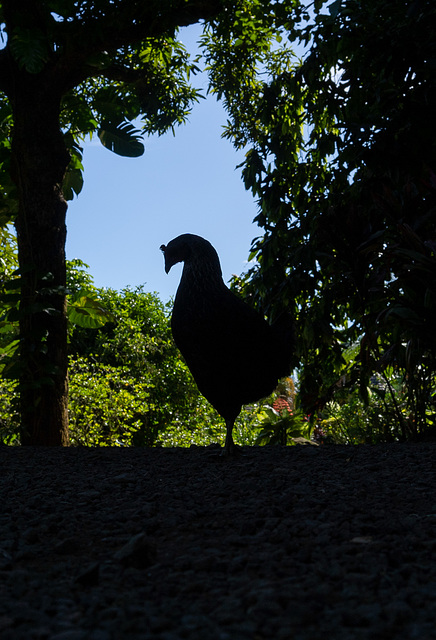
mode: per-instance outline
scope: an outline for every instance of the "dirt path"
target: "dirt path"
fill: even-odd
[[[238,460],[221,460],[212,449],[56,449],[0,448],[0,635],[3,640],[115,640],[156,638],[163,640],[275,640],[436,639],[436,444],[347,447],[279,447],[247,448]]]

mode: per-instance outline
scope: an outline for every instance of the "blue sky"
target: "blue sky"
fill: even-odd
[[[252,223],[258,208],[250,193],[245,190],[237,165],[245,158],[242,152],[237,153],[230,142],[221,138],[222,128],[226,120],[225,109],[211,95],[195,106],[187,124],[178,128],[175,135],[155,136],[145,139],[146,153],[140,158],[132,159],[119,157],[104,148],[96,137],[84,147],[85,185],[79,197],[69,203],[68,215],[67,259],[79,258],[88,264],[96,286],[119,289],[144,284],[147,291],[156,291],[164,302],[176,293],[182,265],[173,268],[169,275],[165,275],[160,245],[185,232],[195,233],[208,239],[216,248],[220,257],[225,281],[246,269],[252,239],[260,234],[260,229]],[[202,29],[197,25],[183,31],[180,39],[191,49]],[[198,75],[192,82],[206,94],[207,78]]]

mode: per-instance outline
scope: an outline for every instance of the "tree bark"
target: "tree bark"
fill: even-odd
[[[59,123],[60,95],[47,78],[22,71],[12,96],[14,123],[12,146],[12,170],[19,194],[19,210],[16,223],[21,280],[20,327],[20,372],[19,381],[22,420],[21,443],[25,445],[68,445],[68,407],[66,285],[65,247],[67,206],[62,194],[62,181],[70,158],[64,142]]]

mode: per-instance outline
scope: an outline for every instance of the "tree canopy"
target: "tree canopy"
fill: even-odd
[[[408,396],[407,408],[397,415],[404,437],[417,434],[435,415],[434,397],[436,344],[432,325],[436,302],[436,122],[434,115],[436,105],[435,40],[436,6],[426,0],[399,0],[395,2],[349,0],[329,3],[314,2],[302,23],[288,23],[288,37],[307,46],[302,61],[295,58],[286,43],[266,58],[264,80],[246,90],[244,98],[235,101],[225,88],[227,81],[222,74],[220,83],[231,115],[226,134],[239,146],[249,145],[243,172],[245,183],[259,200],[258,223],[265,233],[253,243],[252,256],[258,260],[248,275],[246,293],[265,307],[292,306],[298,319],[302,401],[310,412],[321,408],[339,386],[358,383],[365,397],[373,372],[385,373],[391,366],[402,372]],[[215,38],[213,45],[223,52],[223,43]]]
[[[358,385],[364,398],[373,372],[386,376],[390,366],[402,373],[407,393],[406,411],[397,413],[404,437],[418,433],[434,415],[435,340],[431,322],[436,303],[435,276],[435,107],[436,99],[434,26],[436,10],[431,0],[362,1],[236,0],[101,0],[78,2],[71,0],[4,0],[0,5],[0,20],[4,47],[0,52],[0,178],[0,222],[16,221],[20,274],[20,387],[24,443],[66,444],[68,440],[67,413],[67,332],[65,246],[66,199],[80,192],[82,181],[81,140],[94,133],[109,150],[134,158],[143,152],[143,134],[166,132],[185,120],[191,104],[199,95],[189,82],[198,67],[177,39],[177,28],[204,20],[203,52],[210,78],[210,90],[223,100],[229,115],[226,136],[248,153],[242,168],[244,180],[260,203],[257,220],[263,234],[253,242],[251,257],[257,261],[242,283],[245,293],[270,316],[284,308],[292,309],[298,322],[301,396],[307,411],[318,411],[340,385]],[[293,52],[295,42],[306,47],[301,61]]]
[[[42,444],[66,444],[68,439],[67,398],[67,338],[65,240],[66,199],[79,192],[82,184],[81,141],[85,135],[97,133],[102,143],[116,153],[135,157],[143,152],[142,135],[153,132],[163,133],[184,120],[197,93],[190,85],[189,78],[196,66],[176,38],[177,28],[203,20],[216,26],[223,20],[229,30],[241,20],[250,25],[252,11],[258,16],[256,27],[260,35],[250,39],[251,59],[256,60],[256,51],[264,46],[271,27],[269,17],[266,26],[260,21],[262,1],[241,2],[229,0],[158,0],[147,2],[135,0],[100,0],[85,2],[66,0],[4,0],[0,6],[0,21],[4,46],[0,53],[1,130],[2,140],[0,159],[2,180],[1,211],[3,222],[13,219],[17,230],[20,277],[20,337],[19,366],[23,443]],[[244,47],[240,63],[248,61]]]

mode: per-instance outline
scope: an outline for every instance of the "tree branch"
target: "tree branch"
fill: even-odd
[[[66,52],[59,62],[62,72],[59,76],[59,81],[67,81],[67,89],[71,89],[80,82],[93,75],[103,75],[109,78],[109,74],[115,72],[115,68],[101,72],[87,65],[89,58],[104,51],[113,52],[122,47],[134,45],[148,38],[173,34],[178,27],[187,26],[202,20],[208,20],[218,15],[223,8],[223,0],[181,0],[164,2],[160,0],[152,5],[134,0],[122,3],[110,14],[90,20],[85,23],[62,23],[62,27],[67,30]],[[127,68],[123,73],[126,79]]]
[[[134,45],[148,38],[170,35],[179,27],[191,25],[201,20],[209,20],[218,15],[223,8],[224,0],[159,0],[144,2],[144,0],[120,0],[116,3],[101,0],[89,9],[85,3],[79,4],[74,15],[66,19],[58,19],[33,0],[5,0],[3,5],[8,37],[17,26],[31,29],[35,28],[46,35],[48,43],[53,52],[43,72],[61,88],[62,94],[92,76],[107,75],[89,64],[89,59],[103,51],[114,52],[122,47]],[[0,54],[0,89],[9,92],[14,71],[14,61],[10,58],[8,45]]]

